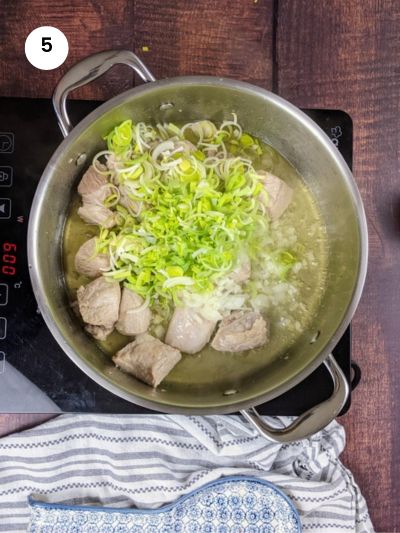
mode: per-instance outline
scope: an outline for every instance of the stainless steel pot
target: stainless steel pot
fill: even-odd
[[[50,330],[66,354],[88,375],[106,389],[131,402],[163,412],[193,414],[233,413],[239,410],[267,438],[281,442],[301,439],[321,429],[340,412],[349,392],[347,381],[330,353],[348,326],[360,298],[366,274],[367,260],[367,226],[361,199],[351,173],[340,154],[320,128],[296,107],[266,90],[234,80],[204,76],[180,77],[157,81],[141,61],[130,51],[108,51],[93,55],[77,64],[61,79],[54,93],[53,102],[60,126],[65,138],[50,160],[39,183],[31,211],[28,236],[28,252],[32,284],[41,311]],[[208,366],[195,374],[189,359],[186,367],[167,388],[154,390],[115,368],[111,361],[85,333],[70,309],[65,291],[61,252],[64,225],[70,201],[78,179],[93,155],[101,149],[101,135],[128,116],[135,121],[190,121],[206,117],[218,121],[230,115],[234,110],[244,129],[267,141],[288,159],[301,174],[316,198],[326,223],[329,240],[329,261],[326,291],[312,325],[283,356],[272,360],[259,356],[257,360],[216,358],[208,359]],[[253,407],[277,397],[303,380],[321,364],[325,364],[333,379],[334,391],[331,398],[303,415],[287,428],[274,428],[263,422]],[[127,91],[105,103],[72,128],[66,108],[67,95],[70,91],[95,79],[117,63],[123,63],[134,69],[147,84]]]

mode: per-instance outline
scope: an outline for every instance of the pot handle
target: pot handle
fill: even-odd
[[[110,50],[94,54],[82,60],[70,68],[57,84],[53,96],[53,105],[62,134],[65,138],[71,130],[72,126],[66,108],[66,102],[69,92],[94,80],[105,73],[116,64],[124,64],[130,66],[141,78],[145,82],[155,81],[155,77],[139,58],[132,52],[128,50]]]
[[[281,443],[286,443],[307,438],[321,430],[333,420],[340,412],[345,404],[349,394],[349,385],[340,367],[332,355],[330,353],[324,363],[333,380],[334,388],[332,395],[325,401],[308,410],[287,427],[282,428],[278,428],[271,426],[264,421],[258,413],[255,408],[240,411],[242,415],[262,436],[271,441]]]

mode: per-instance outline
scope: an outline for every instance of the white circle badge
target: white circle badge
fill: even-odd
[[[54,27],[48,26],[43,26],[35,29],[29,34],[25,42],[25,54],[29,62],[35,67],[42,70],[51,70],[56,68],[63,64],[67,57],[69,49],[67,39],[63,32]]]

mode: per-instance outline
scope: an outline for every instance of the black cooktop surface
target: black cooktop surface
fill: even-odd
[[[22,409],[26,412],[38,411],[37,388],[53,402],[54,410],[90,412],[125,413],[142,413],[148,410],[121,399],[105,390],[90,379],[64,354],[48,330],[40,314],[31,288],[28,270],[26,240],[28,217],[33,196],[42,172],[55,149],[62,140],[51,105],[51,101],[45,99],[0,98],[0,407],[0,412],[19,412],[21,408],[10,395],[1,392],[11,385],[20,395],[31,394],[31,401]],[[321,366],[303,382],[284,395],[259,407],[261,414],[280,415],[297,415],[325,399],[332,393],[332,382],[325,368]],[[306,110],[307,114],[321,126],[341,152],[350,166],[352,161],[352,120],[345,112],[334,110]],[[334,354],[349,381],[351,381],[350,327],[335,349]],[[70,101],[71,118],[76,123],[100,103],[91,101]],[[350,399],[343,412],[350,407]],[[18,378],[14,383],[14,372]]]

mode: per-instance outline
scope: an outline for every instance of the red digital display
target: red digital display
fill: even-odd
[[[16,257],[17,245],[13,243],[4,242],[2,248],[2,265],[1,270],[4,275],[13,276],[16,274]]]

